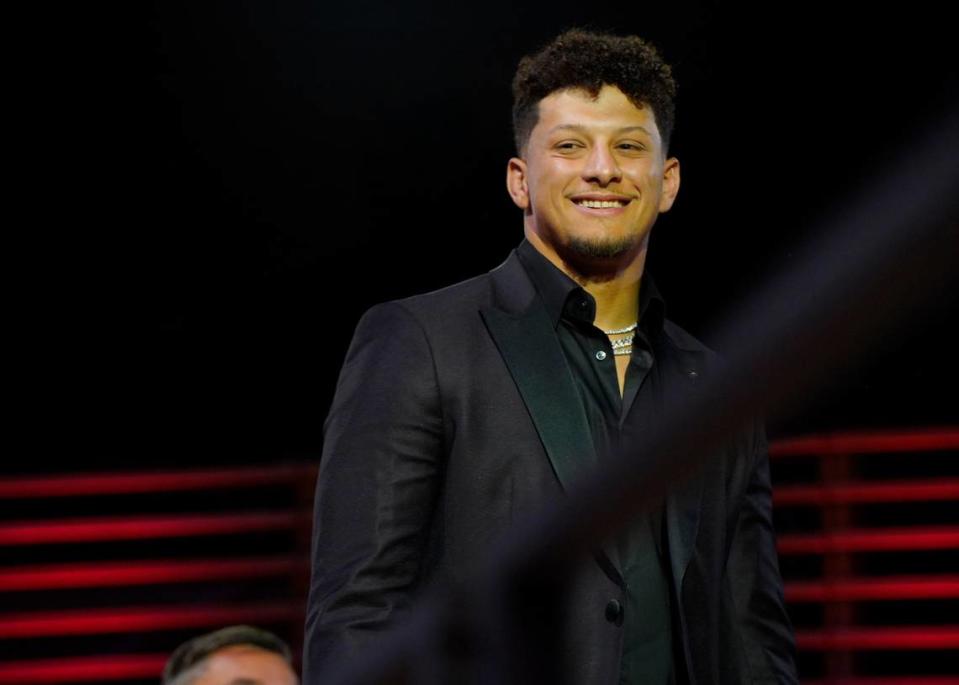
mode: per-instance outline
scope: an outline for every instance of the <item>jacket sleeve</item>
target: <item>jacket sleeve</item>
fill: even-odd
[[[747,669],[752,683],[798,684],[793,630],[784,605],[783,584],[779,569],[772,518],[771,486],[767,443],[762,422],[756,422],[746,443],[750,467],[748,483],[741,502],[728,558],[727,577],[730,581],[734,611]]]
[[[418,579],[437,492],[443,452],[443,421],[432,352],[422,326],[402,304],[394,302],[375,306],[360,319],[341,371],[330,411],[324,426],[324,443],[316,490],[312,552],[312,575],[307,611],[303,682],[312,682],[326,669],[361,652],[409,609]]]

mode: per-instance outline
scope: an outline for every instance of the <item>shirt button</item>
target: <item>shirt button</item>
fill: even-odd
[[[595,357],[597,360],[602,361],[606,359],[607,355],[606,351],[601,350],[596,352]]]
[[[623,617],[623,608],[619,601],[615,599],[611,599],[605,607],[605,616],[608,621],[617,625],[621,625]]]

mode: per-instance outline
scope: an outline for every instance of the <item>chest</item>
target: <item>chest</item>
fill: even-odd
[[[629,363],[629,355],[621,355],[615,357],[616,371],[620,396],[623,396],[625,385],[626,373]]]

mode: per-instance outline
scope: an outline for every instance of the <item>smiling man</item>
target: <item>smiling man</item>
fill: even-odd
[[[583,286],[596,300],[594,326],[603,330],[612,341],[630,343],[615,350],[618,385],[623,393],[634,333],[640,289],[650,232],[658,214],[671,208],[680,186],[679,160],[667,156],[653,110],[637,98],[635,103],[615,85],[594,82],[585,87],[572,87],[552,92],[537,102],[538,121],[528,134],[517,126],[523,138],[516,142],[524,157],[510,159],[507,175],[508,190],[517,206],[524,210],[525,239],[557,269]],[[540,77],[529,72],[530,62],[517,76],[517,87]]]
[[[650,232],[659,214],[670,209],[680,188],[680,163],[668,154],[676,84],[654,47],[638,38],[569,31],[521,62],[513,81],[516,154],[507,164],[507,190],[523,214],[524,239],[504,263],[489,273],[439,291],[375,306],[359,321],[326,423],[316,498],[312,583],[307,617],[306,682],[313,684],[326,666],[362,652],[406,614],[425,586],[462,582],[498,537],[517,521],[555,500],[612,452],[642,440],[644,428],[658,421],[663,405],[694,395],[698,379],[716,369],[715,355],[665,316],[664,302],[645,267]],[[796,683],[793,636],[784,608],[771,519],[771,497],[765,437],[759,424],[747,427],[697,474],[610,545],[598,540],[596,555],[565,594],[554,598],[563,617],[561,671],[573,683],[680,684]]]

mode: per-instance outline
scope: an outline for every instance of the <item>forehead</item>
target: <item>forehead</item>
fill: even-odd
[[[260,683],[267,685],[295,685],[296,677],[286,662],[279,654],[251,645],[232,645],[213,652],[205,661],[205,667],[198,679],[194,681],[197,685],[225,685],[235,680]]]
[[[565,127],[578,127],[598,132],[612,132],[629,127],[640,127],[656,140],[660,138],[652,109],[648,106],[637,107],[615,86],[604,85],[595,98],[583,89],[566,89],[554,92],[539,101],[539,116],[532,135],[549,135]]]

